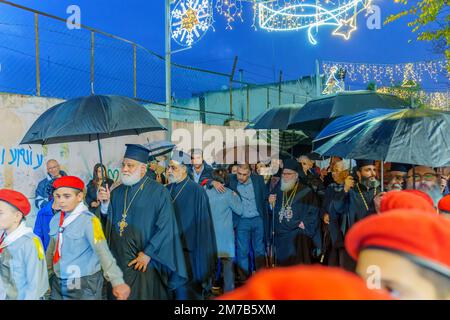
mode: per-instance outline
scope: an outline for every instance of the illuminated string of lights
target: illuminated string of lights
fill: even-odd
[[[322,61],[322,69],[326,76],[329,76],[333,67],[345,69],[347,77],[350,81],[362,81],[366,83],[373,81],[379,84],[392,85],[399,81],[404,86],[414,86],[414,83],[421,83],[424,77],[427,77],[437,82],[440,75],[445,75],[445,77],[449,78],[447,71],[447,61],[444,59],[440,60],[422,61],[417,62],[398,64],[383,64],[361,63],[340,62],[326,61]]]
[[[410,90],[400,87],[382,87],[377,89],[377,92],[391,94],[395,95],[409,102],[412,96],[415,100],[429,108],[447,111],[450,111],[450,92],[426,92],[422,90],[414,91]]]
[[[357,28],[357,16],[363,11],[367,12],[371,10],[371,0],[337,0],[333,1],[329,0],[278,0],[258,3],[258,11],[259,27],[269,31],[290,31],[307,29],[308,39],[311,44],[317,44],[315,36],[321,26],[334,26],[332,34],[343,37],[346,40],[350,39],[351,35]]]

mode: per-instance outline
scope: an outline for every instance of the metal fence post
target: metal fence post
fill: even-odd
[[[94,83],[95,79],[94,77],[95,69],[94,65],[95,61],[95,34],[92,30],[91,32],[91,61],[90,72],[91,90],[91,94],[94,94]]]
[[[229,93],[230,97],[229,101],[230,101],[229,111],[231,118],[235,118],[233,116],[233,111],[232,94],[232,85],[234,77],[236,67],[238,58],[239,57],[235,56],[232,71],[230,76],[229,87]]]
[[[135,99],[137,96],[137,48],[135,42],[133,45],[133,93]]]
[[[39,96],[41,95],[40,71],[40,58],[39,39],[38,15],[38,13],[34,13],[35,19],[35,52],[36,62],[35,60],[36,68],[36,95]]]

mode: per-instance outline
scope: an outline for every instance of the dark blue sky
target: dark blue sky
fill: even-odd
[[[239,22],[234,23],[233,30],[226,30],[225,19],[215,11],[215,32],[211,31],[192,49],[173,55],[174,62],[230,73],[234,56],[239,56],[238,68],[244,69],[244,79],[251,81],[274,81],[280,69],[284,72],[286,78],[293,78],[314,73],[314,59],[341,61],[377,63],[401,63],[436,58],[428,43],[415,41],[408,43],[414,36],[406,25],[407,20],[403,19],[383,27],[379,30],[368,30],[364,16],[358,20],[358,28],[349,41],[331,35],[331,28],[325,27],[319,31],[318,44],[314,46],[308,43],[306,31],[281,33],[269,32],[262,30],[255,31],[251,28],[252,20],[251,8],[247,4],[243,23]],[[31,0],[12,0],[14,2],[66,18],[66,8],[73,3],[81,6],[82,23],[134,41],[152,50],[162,54],[164,50],[164,0],[158,0]],[[373,0],[381,8],[382,22],[390,14],[401,10],[402,6],[391,0]]]

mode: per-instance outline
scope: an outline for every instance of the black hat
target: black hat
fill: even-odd
[[[142,163],[147,163],[148,160],[149,150],[143,146],[138,144],[126,144],[126,149],[125,153],[124,158],[132,159],[138,161]]]
[[[398,171],[407,173],[411,167],[411,165],[407,164],[400,163],[396,163],[392,162],[390,167],[390,171]]]
[[[297,160],[293,159],[286,159],[284,160],[283,161],[283,169],[289,169],[294,171],[298,173],[301,171],[300,165]]]
[[[371,165],[375,165],[375,161],[373,160],[356,160],[356,165],[358,170],[365,166]]]

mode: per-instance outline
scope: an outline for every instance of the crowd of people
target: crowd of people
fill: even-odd
[[[297,158],[275,159],[271,163],[218,165],[213,167],[204,162],[202,150],[193,149],[189,154],[175,149],[168,158],[152,157],[148,149],[140,145],[128,144],[123,158],[120,181],[115,182],[109,178],[105,167],[100,164],[95,165],[91,180],[87,183],[62,171],[57,161],[47,160],[47,177],[38,184],[35,201],[38,212],[33,230],[26,226],[25,220],[31,209],[28,199],[16,190],[0,189],[0,228],[3,232],[0,241],[0,299],[196,299],[210,299],[223,294],[224,299],[292,298],[321,297],[316,291],[322,288],[324,298],[335,297],[369,298],[450,299],[450,167],[436,168],[395,163],[387,164],[364,159],[353,161],[332,156],[322,169],[310,153]],[[373,292],[365,284],[373,280],[374,266],[381,270],[375,288],[381,292]],[[326,288],[325,280],[337,286],[335,291]],[[292,296],[284,288],[301,288]]]

